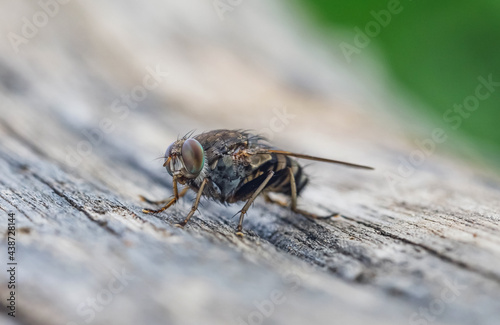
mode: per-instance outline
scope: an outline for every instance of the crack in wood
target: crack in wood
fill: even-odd
[[[93,218],[91,214],[86,211],[83,207],[79,205],[68,196],[63,193],[63,192],[59,190],[47,181],[41,177],[34,173],[32,173],[33,177],[40,181],[42,183],[49,187],[55,194],[62,198],[69,203],[72,207],[81,212],[86,216],[89,220],[98,225],[114,236],[121,237],[121,234],[120,234],[110,227],[108,226],[108,222],[104,220],[97,220]]]
[[[20,207],[8,199],[0,193],[0,198],[1,198],[6,202],[12,206],[17,209],[17,211],[27,218],[30,222],[34,223],[32,219],[23,211],[19,208]],[[17,195],[12,189],[8,189],[14,194]]]
[[[483,277],[491,280],[499,284],[500,284],[500,277],[499,275],[489,271],[475,268],[468,264],[464,262],[443,254],[434,249],[423,244],[417,243],[410,240],[393,234],[384,230],[380,227],[366,222],[342,215],[346,219],[378,231],[380,235],[393,239],[397,240],[409,245],[423,249],[431,255],[436,257],[444,261],[452,264],[463,269],[477,274]]]

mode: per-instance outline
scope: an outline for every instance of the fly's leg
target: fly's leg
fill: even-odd
[[[141,211],[144,213],[159,213],[164,211],[173,205],[182,197],[186,194],[189,188],[190,187],[184,188],[180,194],[179,194],[176,180],[174,177],[173,184],[174,196],[172,199],[168,200],[168,199],[163,201],[165,202],[159,201],[162,203],[164,203],[168,201],[168,203],[160,209],[156,210],[144,209]],[[155,203],[152,201],[147,200],[146,202],[150,202]]]
[[[288,208],[290,207],[288,203],[281,200],[271,198],[269,195],[270,194],[265,193],[264,196],[265,201],[269,203],[276,204],[282,207]]]
[[[271,171],[270,170],[266,178],[257,189],[253,194],[252,196],[247,202],[240,212],[240,216],[238,225],[236,235],[241,236],[243,236],[242,229],[242,225],[244,218],[244,216],[253,202],[256,198],[262,191],[273,176],[275,172]]]
[[[328,219],[328,218],[340,216],[340,214],[336,213],[333,214],[328,216],[317,216],[317,215],[297,208],[297,190],[295,178],[293,173],[292,168],[289,167],[288,170],[289,170],[291,189],[291,210],[296,213],[298,213],[308,218],[313,219]]]
[[[177,227],[183,228],[196,211],[198,208],[199,202],[201,198],[204,188],[208,182],[208,180],[209,179],[205,178],[200,186],[196,199],[191,209],[191,210],[187,216],[184,221],[175,225]]]
[[[159,205],[164,204],[170,202],[173,198],[174,197],[170,197],[166,199],[157,201],[150,200],[145,197],[141,195],[139,195],[140,200],[149,204],[155,205]],[[179,194],[179,199],[183,197],[188,192],[189,188],[190,187],[185,187]]]

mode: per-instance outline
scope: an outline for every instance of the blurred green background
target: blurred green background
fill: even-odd
[[[462,121],[461,126],[454,129],[444,121],[443,116],[447,110],[452,109],[454,104],[461,104],[467,96],[474,95],[475,89],[479,84],[478,77],[482,76],[486,78],[491,74],[493,80],[500,83],[500,0],[443,0],[437,1],[407,0],[395,1],[400,3],[401,12],[392,16],[390,23],[383,27],[378,35],[371,38],[371,43],[360,53],[351,55],[353,65],[364,55],[370,55],[375,48],[383,63],[397,84],[424,103],[423,114],[432,119],[433,123],[446,129],[450,137],[459,138],[500,168],[500,87],[497,87],[489,98],[480,102],[479,108]],[[340,45],[342,41],[354,45],[355,27],[365,30],[367,23],[375,20],[372,11],[387,10],[390,1],[314,0],[296,0],[297,4],[303,8],[314,23],[328,36],[332,30],[342,30],[342,38],[336,47],[339,53],[334,53],[343,57]]]

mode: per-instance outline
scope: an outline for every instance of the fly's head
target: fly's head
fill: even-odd
[[[167,169],[168,173],[176,179],[179,183],[184,184],[189,180],[193,180],[199,177],[203,171],[205,163],[205,153],[201,144],[197,140],[190,138],[192,139],[185,139],[177,140],[168,147],[165,154],[165,161],[163,166]]]

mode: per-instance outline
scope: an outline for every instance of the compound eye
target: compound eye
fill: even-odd
[[[170,156],[172,148],[174,143],[172,143],[167,149],[165,153],[164,159],[165,157],[164,164],[164,168],[165,166],[167,170],[170,175],[173,176],[172,171],[170,169],[170,164],[167,164],[167,162]]]
[[[189,139],[184,142],[181,152],[185,167],[187,171],[191,174],[199,174],[204,167],[204,163],[205,157],[203,148],[197,140],[193,139]]]

